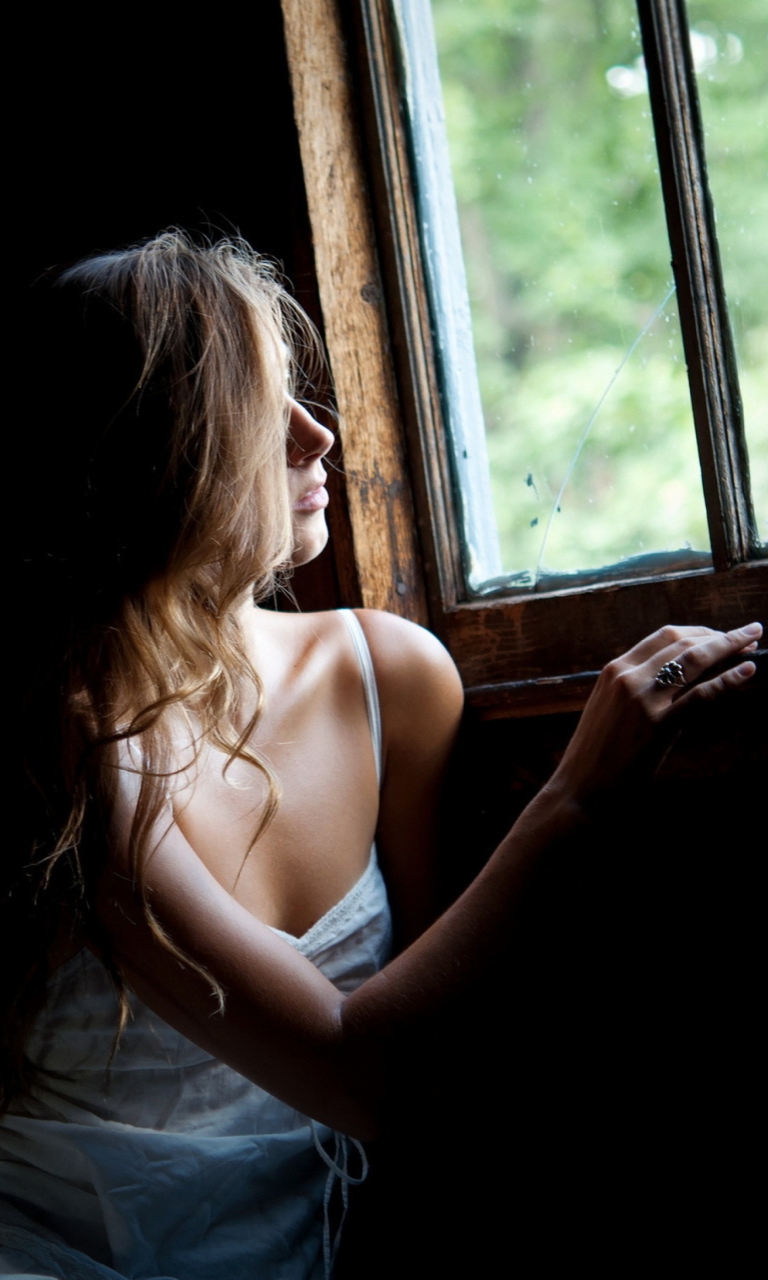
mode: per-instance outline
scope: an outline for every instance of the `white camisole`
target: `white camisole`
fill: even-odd
[[[90,951],[82,950],[55,973],[27,1050],[40,1075],[0,1125],[0,1275],[85,1280],[320,1280],[331,1268],[329,1201],[335,1183],[346,1197],[347,1141],[269,1095],[179,1034],[132,995],[131,1016],[112,1066],[106,1069],[116,1028],[116,1000],[104,969]],[[281,934],[342,991],[350,992],[383,966],[391,948],[391,916],[374,847],[366,872],[346,895],[301,938]],[[381,739],[378,700],[369,651],[357,617],[345,609],[344,616],[360,662],[377,768],[380,774]]]

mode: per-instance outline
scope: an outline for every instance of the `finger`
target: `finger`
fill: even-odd
[[[755,663],[751,661],[745,661],[716,675],[709,679],[700,681],[691,688],[683,692],[675,701],[673,713],[677,711],[678,707],[682,710],[687,706],[691,706],[697,702],[705,702],[713,700],[729,690],[733,690],[741,686],[755,674],[757,668]]]
[[[712,632],[704,639],[697,641],[689,636],[659,652],[647,660],[646,667],[649,676],[658,689],[671,688],[677,697],[684,687],[698,681],[712,667],[732,655],[753,648],[763,629],[759,623],[753,623],[726,633]],[[661,660],[661,666],[655,669],[655,663]]]
[[[724,634],[703,626],[679,626],[669,624],[646,637],[625,654],[624,658],[635,665],[639,665],[656,655],[663,661],[662,653],[669,648],[680,651],[706,637]]]
[[[691,683],[700,678],[708,669],[732,655],[741,652],[762,634],[762,626],[758,623],[752,623],[725,633],[718,633],[688,648],[681,660],[687,683]]]

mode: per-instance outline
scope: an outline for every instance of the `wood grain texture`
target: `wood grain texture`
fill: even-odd
[[[766,621],[768,610],[768,565],[753,564],[722,573],[705,572],[559,593],[459,607],[446,615],[446,635],[466,686],[484,688],[472,696],[488,715],[492,713],[490,686],[499,685],[498,714],[507,715],[539,713],[576,709],[589,691],[589,680],[582,687],[558,678],[595,671],[665,623],[706,625],[723,630],[754,620]],[[535,682],[535,687],[509,687],[521,682]]]
[[[337,0],[282,0],[287,51],[306,188],[324,330],[341,420],[339,429],[346,475],[356,581],[346,584],[347,604],[387,609],[418,621],[426,621],[427,611],[416,534],[416,522],[403,442],[375,244],[374,228],[343,30]]]
[[[358,88],[367,159],[373,194],[373,207],[396,375],[418,516],[425,580],[429,596],[431,626],[441,634],[443,608],[465,596],[458,519],[454,503],[447,436],[441,406],[431,312],[425,275],[416,199],[403,106],[403,97],[390,0],[345,0],[357,53]]]
[[[759,537],[750,495],[748,461],[736,360],[718,251],[714,209],[708,188],[704,143],[685,7],[676,0],[640,0],[639,12],[666,215],[701,467],[714,567],[726,570],[759,554]]]
[[[334,517],[346,523],[337,556],[342,602],[386,608],[424,623],[428,617],[453,654],[477,711],[483,717],[525,716],[579,709],[590,689],[590,673],[664,623],[702,623],[723,629],[766,615],[768,568],[755,562],[724,572],[699,571],[495,600],[465,601],[457,575],[457,550],[422,274],[390,33],[379,0],[282,0],[295,110],[305,179],[320,303],[340,412],[347,504]],[[368,128],[365,164],[360,139],[364,125]],[[413,491],[405,456],[413,457]],[[357,50],[353,58],[345,44],[346,33]],[[354,84],[351,69],[356,59],[361,65]],[[414,502],[415,491],[421,530],[421,548]]]

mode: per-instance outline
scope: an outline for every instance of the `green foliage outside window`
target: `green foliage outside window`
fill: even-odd
[[[669,294],[672,278],[636,14],[628,0],[432,0],[452,162],[460,217],[497,518],[506,571],[575,571],[654,551],[709,547],[674,295],[626,361],[582,442],[595,409],[627,353]],[[732,167],[713,187],[723,186],[726,287],[736,297],[743,397],[750,415],[766,404],[766,258],[757,252],[749,227],[765,226],[765,14],[762,0],[746,0],[737,7],[701,0],[692,19],[701,13],[705,112],[713,100],[719,119],[712,124],[713,164]],[[768,458],[752,423],[753,478],[768,489]]]

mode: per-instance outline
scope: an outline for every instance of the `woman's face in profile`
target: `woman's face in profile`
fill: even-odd
[[[332,432],[315,420],[307,409],[291,398],[287,448],[288,478],[292,515],[294,543],[292,562],[295,567],[315,558],[325,547],[328,537],[325,512],[328,502],[328,494],[325,485],[327,474],[321,462],[330,449],[334,438]]]

